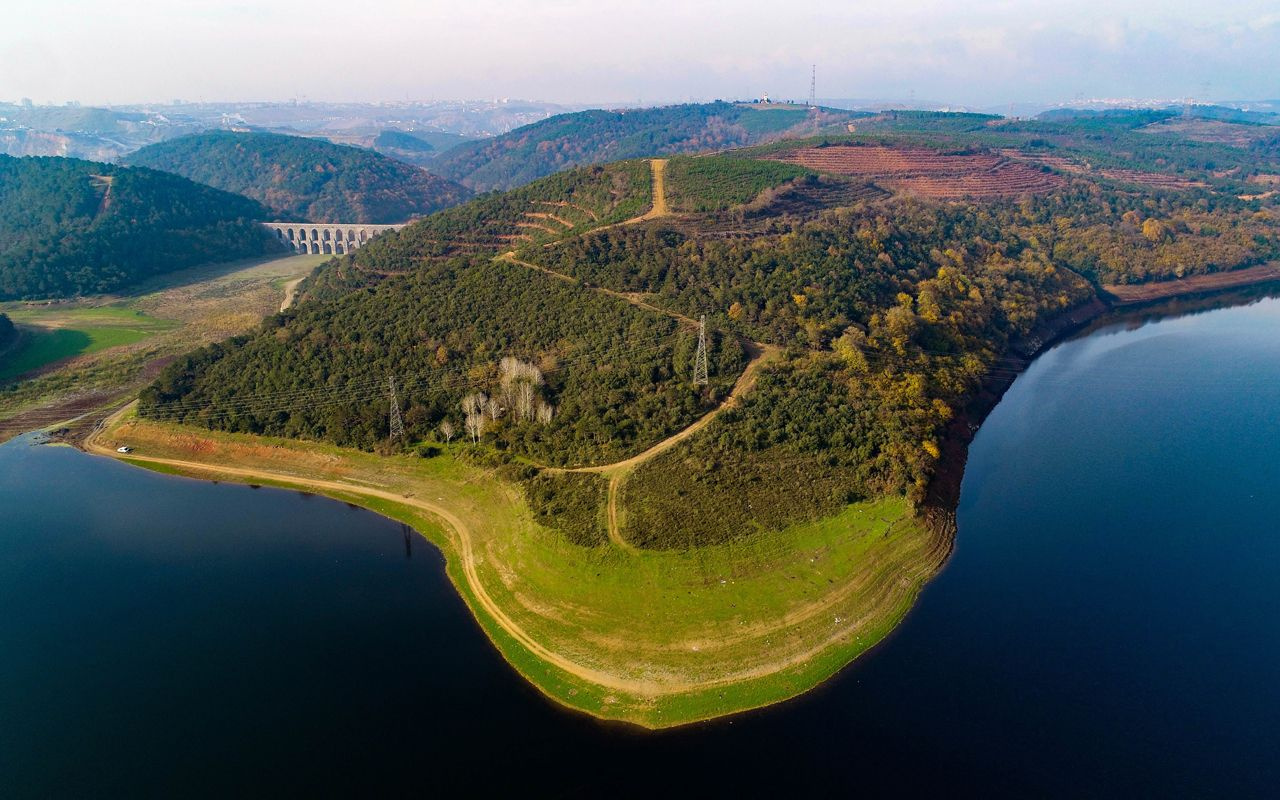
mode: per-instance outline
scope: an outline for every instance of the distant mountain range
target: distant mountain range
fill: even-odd
[[[0,102],[0,153],[11,155],[49,155],[79,157],[103,161],[114,160],[145,145],[205,130],[257,130],[323,138],[339,143],[370,147],[383,130],[404,130],[419,136],[437,134],[470,138],[497,135],[556,114],[586,107],[514,100],[383,103],[251,102],[194,103],[181,101],[102,108],[71,104],[58,106]]]
[[[334,144],[320,139],[273,134],[212,131],[150,145],[126,157],[126,163],[167,171],[260,201],[276,218],[323,222],[400,223],[464,201],[471,192],[460,185],[371,150]]]

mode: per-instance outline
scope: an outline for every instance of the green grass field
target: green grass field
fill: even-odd
[[[0,381],[4,381],[67,358],[96,352],[141,341],[157,333],[175,327],[171,321],[151,317],[139,311],[121,306],[61,309],[55,307],[10,309],[6,312],[19,328],[21,338],[15,347],[0,357]]]
[[[144,467],[149,456],[256,470],[254,477],[227,475],[229,480],[290,487],[288,477],[341,482],[353,490],[320,492],[411,524],[446,553],[450,578],[503,656],[541,691],[561,703],[602,718],[624,720],[648,727],[666,727],[742,711],[793,697],[826,680],[893,630],[947,554],[948,538],[925,529],[902,497],[853,504],[828,518],[723,544],[680,551],[625,551],[608,543],[585,547],[538,523],[518,487],[446,453],[437,457],[383,456],[313,443],[214,432],[127,417],[104,434],[102,444],[113,450],[121,443],[136,448],[130,460]],[[359,486],[372,486],[446,507],[470,533],[461,538],[431,513],[407,504],[359,493]],[[463,566],[463,549],[472,556],[475,581],[506,621],[492,615]],[[574,665],[571,669],[544,657],[521,641],[520,635]]]

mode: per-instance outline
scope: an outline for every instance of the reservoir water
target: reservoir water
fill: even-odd
[[[321,497],[163,476],[21,438],[0,447],[0,794],[6,797],[387,794],[579,796],[936,793],[996,796],[1274,796],[1280,775],[1280,301],[1266,298],[1233,307],[1163,317],[1153,313],[1104,323],[1047,351],[1018,379],[972,443],[959,509],[956,554],[893,637],[819,690],[782,706],[659,735],[597,722],[552,706],[503,664],[449,586],[439,553],[395,522]]]

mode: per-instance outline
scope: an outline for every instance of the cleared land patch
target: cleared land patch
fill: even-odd
[[[1280,134],[1280,127],[1272,126],[1234,123],[1221,120],[1179,117],[1162,120],[1137,129],[1143,133],[1161,135],[1173,135],[1199,142],[1223,144],[1238,147],[1247,147],[1251,144]]]
[[[1063,172],[1085,176],[1096,176],[1119,182],[1154,188],[1180,190],[1194,188],[1202,188],[1209,185],[1204,182],[1179,176],[1128,168],[1108,167],[1097,167],[1063,156],[1047,154],[1031,154],[1015,149],[1007,149],[1000,152],[1006,157],[1048,167]]]
[[[890,190],[932,198],[995,198],[1047,192],[1063,184],[1060,177],[999,155],[987,153],[948,153],[924,148],[892,147],[877,145],[833,145],[824,147],[807,147],[779,153],[773,159],[821,172],[868,178]]]

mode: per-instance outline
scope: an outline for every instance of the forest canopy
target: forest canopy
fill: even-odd
[[[205,263],[235,260],[277,252],[281,247],[257,223],[267,212],[254,201],[173,175],[144,168],[129,168],[65,158],[15,158],[0,155],[0,299],[64,296],[113,291],[150,276]]]
[[[244,195],[263,203],[277,219],[316,222],[343,222],[382,224],[400,223],[463,202],[471,193],[460,185],[374,151],[334,144],[323,140],[278,134],[214,131],[169,140],[142,148],[125,159],[128,163],[171,172],[205,184]]]
[[[428,376],[405,384],[404,421],[410,441],[440,444],[510,468],[539,520],[583,547],[601,543],[601,482],[544,468],[609,464],[634,455],[718,406],[752,357],[749,392],[609,488],[630,544],[663,550],[730,541],[833,513],[854,500],[899,495],[921,504],[943,458],[943,446],[993,371],[1003,373],[1063,315],[1097,303],[1101,286],[1237,269],[1280,258],[1280,220],[1274,200],[1236,196],[1231,181],[1205,171],[1218,145],[1191,146],[1144,169],[1097,166],[1027,134],[1051,123],[1002,124],[982,115],[883,114],[867,124],[928,126],[906,139],[880,133],[771,144],[727,154],[669,158],[666,169],[668,216],[642,214],[652,203],[649,165],[641,160],[578,167],[432,215],[321,269],[306,285],[306,302],[249,335],[175,362],[143,396],[140,413],[223,429],[313,438],[372,448],[388,443],[387,403],[375,385],[386,375]],[[565,135],[565,159],[540,161],[513,137],[511,167],[532,170],[593,156],[592,133],[622,124],[610,114],[549,119],[542,130]],[[848,146],[837,157],[868,141],[888,167],[878,173],[812,169],[772,160],[788,148]],[[1026,191],[954,193],[1011,165],[1037,180]],[[691,381],[695,337],[691,322],[705,315],[711,336],[711,382],[704,388]],[[272,405],[254,396],[311,397],[332,401]],[[525,398],[517,402],[509,383],[526,375]],[[643,148],[682,147],[670,135]],[[995,151],[1000,136],[1022,144]],[[1099,146],[1084,135],[1071,146]]]

